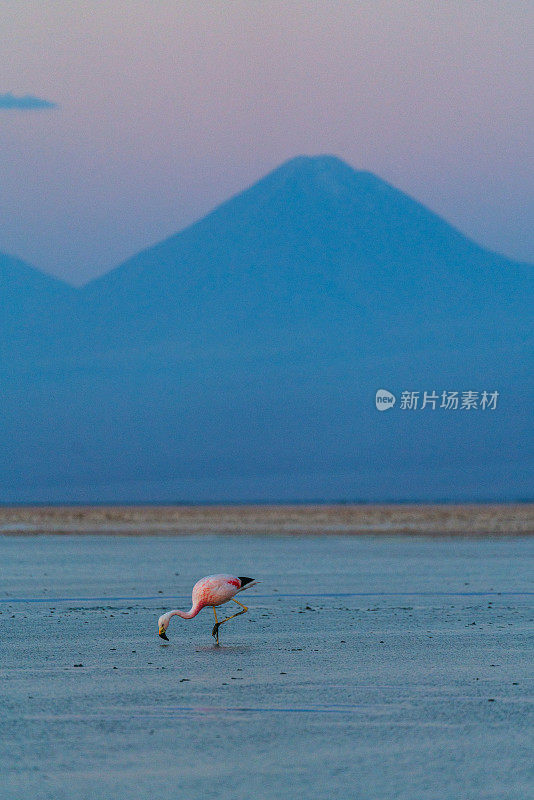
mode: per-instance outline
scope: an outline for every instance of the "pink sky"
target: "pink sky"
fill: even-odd
[[[187,225],[285,160],[297,154],[333,153],[360,169],[368,169],[416,197],[480,243],[515,258],[534,261],[533,176],[533,47],[534,5],[530,2],[379,2],[280,2],[244,0],[229,2],[152,2],[93,2],[4,0],[0,10],[1,77],[0,94],[35,95],[60,104],[51,111],[0,110],[1,207],[0,248],[77,284],[111,268],[126,257]]]

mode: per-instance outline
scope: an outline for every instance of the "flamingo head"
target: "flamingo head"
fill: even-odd
[[[170,619],[168,615],[164,614],[159,618],[158,623],[158,633],[161,638],[169,642],[166,632]]]

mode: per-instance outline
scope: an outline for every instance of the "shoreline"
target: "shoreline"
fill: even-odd
[[[199,535],[340,535],[363,536],[368,535],[395,536],[419,535],[435,537],[448,536],[534,536],[534,503],[515,503],[511,504],[353,504],[249,505],[75,506],[0,506],[0,535],[126,535],[131,536],[172,535],[176,536]]]

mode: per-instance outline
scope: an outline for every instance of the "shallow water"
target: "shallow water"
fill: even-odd
[[[442,539],[363,537],[0,537],[0,632],[0,797],[21,799],[218,798],[222,793],[259,798],[330,800],[334,797],[391,800],[482,798],[524,800],[532,794],[534,539]],[[192,621],[171,620],[168,646],[156,636],[156,620],[165,609],[190,606],[190,586],[200,575],[223,571],[254,576],[263,582],[241,596],[251,612],[221,627],[221,648],[212,646],[213,613],[208,608]]]

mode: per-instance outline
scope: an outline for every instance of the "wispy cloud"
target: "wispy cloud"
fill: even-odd
[[[0,94],[0,110],[5,109],[30,110],[34,110],[55,108],[57,104],[48,100],[30,95],[16,96],[11,93],[7,93],[3,94]]]

